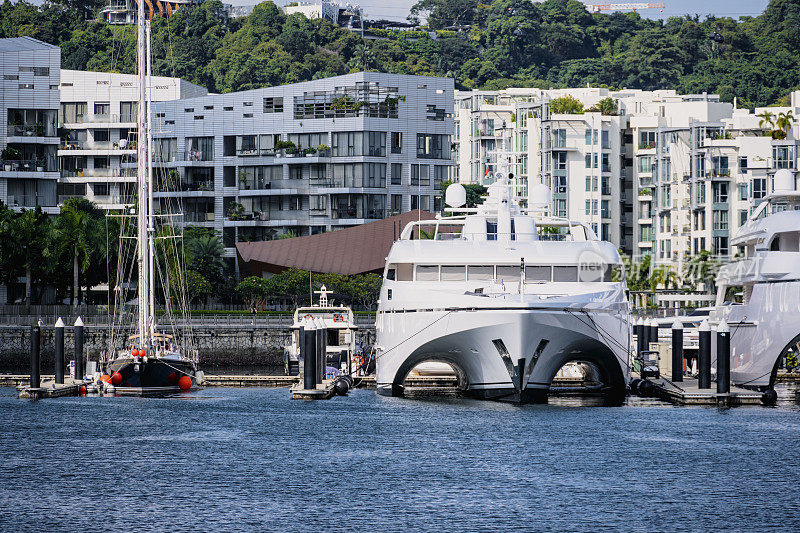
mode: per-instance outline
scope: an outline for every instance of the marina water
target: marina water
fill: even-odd
[[[800,413],[793,388],[782,388],[777,408],[677,408],[652,400],[631,399],[620,408],[595,407],[579,400],[555,399],[548,405],[517,406],[458,398],[418,399],[385,398],[366,390],[355,390],[347,397],[321,402],[290,401],[287,389],[211,389],[171,398],[65,398],[32,402],[18,400],[13,388],[0,389],[3,430],[0,434],[0,530],[205,530],[220,529],[351,530],[594,530],[604,526],[616,530],[799,530],[800,520],[796,491],[800,483]]]

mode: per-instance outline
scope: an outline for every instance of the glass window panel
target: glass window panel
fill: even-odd
[[[466,280],[466,266],[463,265],[455,266],[450,265],[446,266],[443,265],[441,268],[441,281],[462,281]]]
[[[525,281],[539,281],[550,282],[552,273],[552,267],[548,265],[549,266],[526,266],[525,271]]]
[[[416,265],[416,281],[439,281],[439,266],[420,265]]]
[[[573,282],[577,281],[578,266],[555,266],[553,269],[553,282]]]
[[[470,265],[468,268],[468,280],[492,280],[494,276],[494,267],[490,265],[483,266]]]

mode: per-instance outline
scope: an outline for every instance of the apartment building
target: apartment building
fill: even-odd
[[[2,77],[0,88],[0,115],[7,123],[0,131],[0,200],[16,210],[29,209],[39,206],[47,213],[57,213],[57,181],[59,176],[56,157],[59,140],[57,126],[61,53],[59,48],[28,37],[0,39],[0,70]]]
[[[184,223],[215,228],[222,232],[227,256],[234,258],[236,241],[266,240],[285,235],[307,235],[356,225],[414,209],[435,210],[440,208],[441,183],[450,178],[453,95],[453,79],[364,72],[289,85],[157,103],[154,108],[158,208],[163,212],[183,212]]]
[[[680,271],[688,258],[706,249],[723,261],[734,255],[729,239],[770,189],[770,177],[777,168],[797,168],[797,127],[790,128],[786,139],[773,141],[760,115],[800,111],[800,91],[793,93],[790,107],[756,109],[753,113],[719,101],[717,94],[681,95],[672,90],[647,91],[586,88],[547,90],[517,88],[500,91],[455,92],[454,160],[457,165],[456,175],[462,183],[479,183],[496,168],[496,158],[501,145],[515,154],[514,170],[520,196],[525,199],[529,181],[550,185],[553,196],[552,213],[589,223],[600,237],[611,241],[637,260],[650,254],[656,264],[671,265]],[[589,112],[573,115],[551,114],[548,102],[565,95],[576,97],[588,109],[607,96],[615,99],[619,113],[611,115]]]
[[[525,203],[529,182],[549,185],[553,194],[552,214],[581,221],[590,225],[601,238],[608,240],[627,250],[632,247],[629,191],[630,174],[626,167],[625,144],[626,117],[605,115],[595,111],[572,115],[550,113],[549,101],[567,95],[575,97],[588,109],[610,95],[607,89],[588,88],[551,90],[529,89],[509,89],[501,91],[456,92],[454,159],[459,166],[456,175],[462,183],[479,183],[497,169],[497,154],[505,148],[514,154],[512,168],[518,195]]]
[[[58,153],[61,177],[58,189],[58,203],[74,196],[85,197],[104,209],[119,209],[132,202],[136,187],[136,158],[138,99],[138,79],[136,75],[111,73],[61,70],[59,122],[64,134]],[[152,77],[151,97],[154,102],[196,97],[207,95],[206,89],[177,78]]]

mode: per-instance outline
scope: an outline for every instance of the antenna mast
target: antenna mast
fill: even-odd
[[[149,324],[149,300],[146,289],[149,281],[146,238],[147,234],[147,220],[149,196],[147,190],[147,166],[145,141],[146,133],[145,111],[146,93],[146,78],[145,17],[144,2],[140,0],[138,4],[137,33],[137,68],[139,87],[137,117],[137,195],[138,199],[137,214],[137,236],[138,292],[137,296],[138,304],[138,331],[140,348],[149,345],[148,331]]]

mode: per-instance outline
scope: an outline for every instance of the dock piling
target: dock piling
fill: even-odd
[[[643,320],[640,316],[636,322],[634,326],[634,332],[636,335],[637,340],[636,343],[636,352],[637,358],[644,349],[643,326]]]
[[[55,324],[54,338],[55,346],[54,350],[55,352],[55,384],[64,384],[64,372],[65,368],[64,357],[64,323],[61,317],[59,317]]]
[[[41,330],[40,325],[32,325],[30,329],[31,337],[30,362],[30,387],[38,389],[41,385],[40,364],[40,350]]]
[[[698,389],[711,389],[711,333],[709,324],[707,320],[703,320],[698,329],[699,342],[698,351]]]
[[[683,361],[684,357],[683,350],[683,325],[681,321],[676,319],[672,325],[672,382],[683,382]]]
[[[728,394],[730,391],[730,332],[727,322],[723,319],[719,324],[717,328],[717,377],[716,381],[718,394]]]
[[[648,344],[647,344],[645,349],[650,351],[650,343],[659,343],[659,330],[658,323],[654,317],[650,321],[648,340]]]
[[[74,350],[75,370],[75,374],[74,378],[78,380],[82,380],[84,371],[83,368],[83,356],[84,334],[84,324],[80,316],[76,320],[74,326]]]
[[[301,345],[301,353],[304,363],[304,375],[303,388],[307,390],[312,390],[316,388],[317,380],[316,333],[313,326],[300,330],[303,337],[303,341]]]
[[[321,384],[325,378],[326,364],[324,358],[322,334],[324,329],[321,323],[315,323],[315,345],[316,373],[316,384]]]

